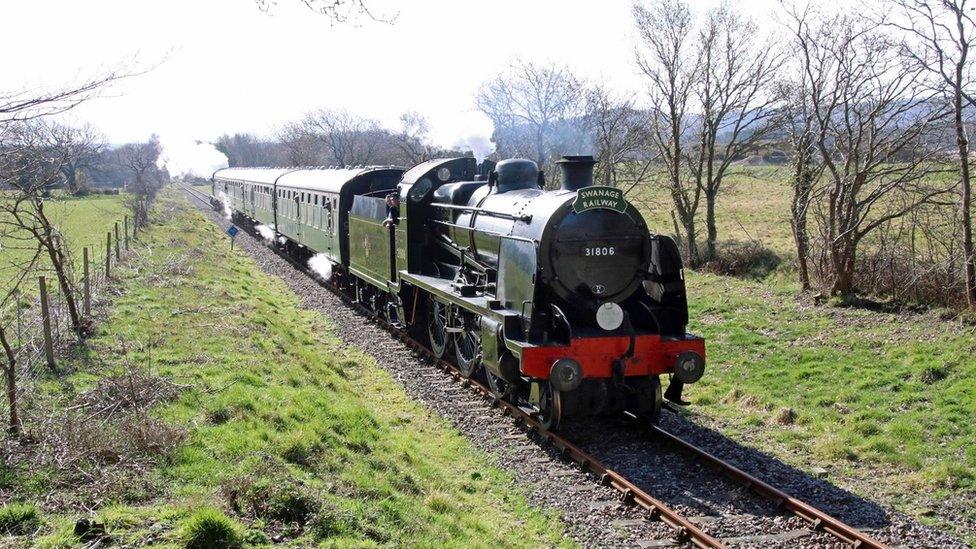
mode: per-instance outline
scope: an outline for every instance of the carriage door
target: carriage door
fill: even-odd
[[[333,253],[337,253],[332,249],[337,247],[334,242],[334,217],[334,205],[332,195],[324,195],[325,228],[327,247],[328,250]]]
[[[250,213],[252,217],[256,217],[255,196],[255,187],[251,184],[248,191],[249,195],[249,201]]]
[[[295,208],[296,232],[299,238],[301,238],[302,232],[303,215],[302,214],[303,206],[301,198],[303,193],[296,191],[294,198],[295,204]]]
[[[331,237],[333,234],[333,214],[334,216],[333,200],[331,196],[326,196],[326,204],[325,208],[326,214],[326,233]]]

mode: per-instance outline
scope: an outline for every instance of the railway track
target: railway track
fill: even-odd
[[[475,392],[508,417],[532,439],[550,445],[563,457],[598,478],[601,484],[615,489],[623,502],[645,509],[647,520],[663,522],[673,529],[678,542],[705,548],[721,548],[726,546],[723,540],[709,534],[693,521],[639,487],[563,436],[542,429],[531,411],[495,397],[488,387],[474,379],[464,378],[453,364],[435,357],[426,347],[395,326],[391,325],[333,285],[322,279],[291,257],[275,249],[276,253],[294,267],[340,298],[345,304],[369,318],[464,387]],[[652,435],[694,459],[712,466],[733,482],[772,502],[775,506],[804,520],[808,525],[811,532],[822,532],[830,535],[840,543],[859,548],[882,548],[886,546],[876,539],[807,503],[800,500],[658,426],[651,426]],[[182,186],[186,194],[208,208],[212,207],[211,196],[189,186]],[[729,540],[734,544],[746,542],[760,543],[762,536],[753,536],[751,540]]]

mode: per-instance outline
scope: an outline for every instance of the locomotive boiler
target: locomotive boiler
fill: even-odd
[[[338,221],[327,226],[344,245],[321,250],[312,241],[302,242],[305,230],[290,231],[287,240],[306,254],[324,254],[333,264],[333,281],[389,321],[401,325],[428,344],[434,355],[453,361],[464,376],[483,376],[496,396],[531,407],[544,428],[557,429],[566,417],[626,412],[654,422],[662,408],[662,376],[670,376],[669,397],[680,402],[681,387],[702,377],[705,363],[704,340],[686,333],[688,315],[681,260],[673,240],[650,232],[643,217],[618,189],[593,185],[593,157],[569,156],[558,162],[562,169],[561,186],[549,191],[535,162],[519,158],[478,165],[473,158],[434,159],[401,173],[395,182],[390,168],[372,168],[351,172],[349,182],[325,170],[281,177],[293,181],[329,180],[331,186],[312,185],[309,190],[327,190],[345,201],[309,196],[296,187],[298,200],[309,204],[288,211],[308,211],[304,218],[315,220],[318,204]],[[215,173],[215,194],[220,183],[241,183],[233,169]],[[271,189],[268,196],[293,200],[295,195]],[[400,205],[390,208],[384,200],[396,196]],[[243,187],[235,196],[248,196]]]

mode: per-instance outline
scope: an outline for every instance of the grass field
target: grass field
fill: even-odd
[[[123,204],[121,195],[92,195],[81,198],[66,197],[62,196],[53,198],[45,203],[45,211],[54,225],[59,229],[64,236],[71,254],[75,257],[80,271],[82,248],[86,246],[93,246],[95,257],[104,257],[106,233],[114,228],[114,222],[121,222],[127,211]],[[6,242],[0,241],[0,292],[8,284],[13,272],[12,264],[30,257],[30,251],[21,249],[25,244],[8,239]],[[49,265],[45,260],[38,266],[43,269]]]
[[[173,450],[159,455],[148,472],[114,484],[101,478],[98,489],[64,485],[65,477],[52,468],[0,470],[0,490],[17,501],[67,501],[76,509],[94,506],[97,520],[104,521],[118,544],[205,547],[218,537],[260,546],[275,538],[290,545],[501,546],[525,547],[565,545],[559,520],[530,507],[504,474],[445,423],[408,399],[400,386],[361,352],[341,345],[323,316],[299,309],[297,299],[280,280],[264,275],[248,256],[228,250],[217,228],[187,206],[175,209],[169,197],[163,223],[145,234],[128,266],[120,271],[122,293],[85,354],[72,362],[72,375],[43,385],[45,403],[69,404],[73,395],[86,395],[108,377],[137,368],[175,382],[179,393],[149,412],[158,424],[153,433],[182,433]],[[15,538],[27,545],[64,548],[79,543],[71,529],[80,512],[45,508],[32,518],[40,524],[40,539]],[[106,494],[104,485],[118,487]]]
[[[889,313],[827,305],[815,306],[809,296],[800,296],[792,265],[793,247],[789,221],[790,192],[784,167],[751,167],[735,169],[718,201],[719,240],[757,240],[785,259],[780,268],[761,280],[747,280],[686,271],[692,330],[706,336],[710,367],[702,381],[687,392],[696,403],[692,414],[747,444],[764,449],[807,470],[827,468],[832,476],[853,486],[868,497],[881,495],[910,513],[926,513],[925,519],[951,525],[961,504],[976,495],[976,427],[971,419],[976,413],[976,327],[945,318],[944,311]],[[640,204],[652,230],[672,234],[670,197],[659,189],[643,190],[632,199]],[[976,510],[970,505],[961,505],[969,525],[959,532],[976,542]]]
[[[779,166],[737,166],[732,168],[727,176],[716,204],[716,218],[720,240],[752,241],[757,240],[786,259],[792,258],[793,248],[790,217],[791,188],[788,183],[788,168]],[[674,232],[671,212],[674,208],[671,198],[663,186],[652,181],[635,188],[627,198],[639,206],[651,231],[669,235]],[[704,219],[704,197],[700,209],[701,214],[698,222],[699,240],[703,241],[706,234]]]
[[[693,273],[688,275],[692,330],[705,335],[710,366],[701,382],[688,391],[694,414],[716,419],[723,432],[809,470],[824,467],[839,478],[861,479],[863,492],[868,486],[893,499],[923,503],[923,510],[937,507],[943,498],[965,498],[976,491],[976,427],[971,420],[976,411],[976,338],[973,327],[939,319],[938,312],[894,314],[807,304],[797,299],[794,284],[775,278],[757,282]],[[976,521],[976,512],[969,506],[969,521]]]

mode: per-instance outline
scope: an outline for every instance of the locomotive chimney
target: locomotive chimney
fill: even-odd
[[[593,173],[594,165],[597,163],[591,155],[574,155],[572,156],[563,156],[562,159],[556,162],[562,168],[562,179],[561,190],[576,191],[582,188],[593,185]]]

